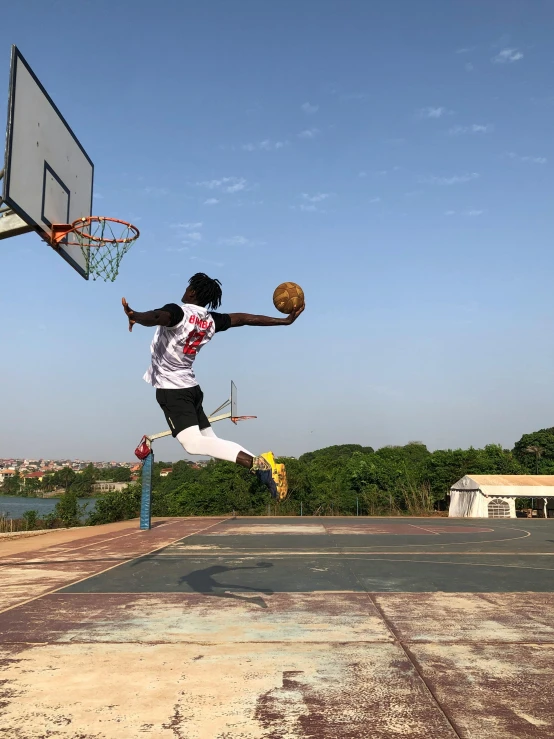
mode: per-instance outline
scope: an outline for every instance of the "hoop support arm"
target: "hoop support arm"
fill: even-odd
[[[233,420],[230,413],[221,414],[216,416],[215,413],[230,403],[230,401],[226,401],[223,405],[216,409],[212,415],[207,418],[210,423],[214,423],[222,420],[229,419]],[[169,436],[173,433],[169,430],[151,435],[147,435],[146,438],[149,443],[153,442],[153,441],[164,437]]]
[[[66,236],[74,230],[73,224],[52,224],[52,244],[55,245],[59,244]]]

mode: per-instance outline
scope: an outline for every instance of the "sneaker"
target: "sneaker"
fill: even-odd
[[[272,452],[266,452],[255,459],[252,469],[260,481],[268,487],[273,498],[277,500],[282,501],[286,499],[288,492],[288,486],[285,465],[276,463]]]

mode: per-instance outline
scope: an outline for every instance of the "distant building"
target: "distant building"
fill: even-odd
[[[92,485],[92,493],[101,493],[117,491],[122,491],[128,486],[128,482],[99,481],[98,481]]]
[[[16,474],[16,470],[14,469],[8,469],[2,468],[4,469],[0,469],[0,484],[3,484],[4,481],[9,478],[14,476]]]
[[[466,475],[451,487],[450,494],[449,517],[506,518],[516,518],[516,498],[533,499],[532,508],[543,517],[554,517],[554,475]]]
[[[166,477],[173,472],[172,468],[165,468],[160,471],[160,476],[162,477]]]
[[[46,472],[40,471],[36,471],[38,472],[31,472],[23,475],[23,484],[25,485],[27,480],[38,479],[41,483]]]

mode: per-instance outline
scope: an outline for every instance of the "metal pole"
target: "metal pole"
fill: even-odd
[[[359,500],[357,496],[356,503],[356,514],[358,517],[359,513]]]
[[[303,516],[303,504],[301,500],[300,503],[300,515]]]
[[[154,459],[154,455],[152,451],[144,461],[142,472],[142,490],[140,516],[140,530],[151,530],[151,511],[152,489],[152,483]]]

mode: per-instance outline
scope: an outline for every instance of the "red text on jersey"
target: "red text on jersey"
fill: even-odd
[[[189,323],[194,324],[203,330],[207,330],[211,328],[212,322],[202,319],[192,314],[189,320]]]

